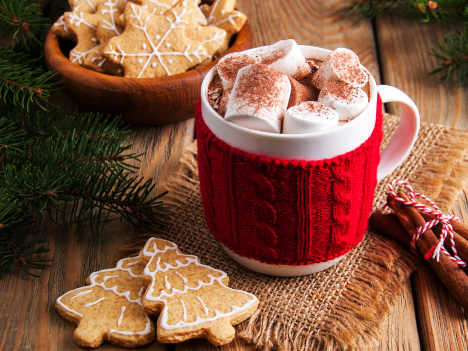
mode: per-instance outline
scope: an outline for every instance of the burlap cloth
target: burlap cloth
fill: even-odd
[[[402,285],[416,267],[417,259],[392,241],[368,231],[360,244],[341,261],[332,268],[314,275],[294,278],[285,278],[265,276],[246,269],[233,261],[210,234],[205,223],[200,194],[196,159],[197,150],[195,142],[186,151],[176,172],[166,185],[170,193],[164,201],[173,211],[172,222],[170,226],[151,235],[176,242],[184,253],[197,255],[203,263],[226,272],[230,278],[230,286],[256,294],[260,301],[259,310],[247,321],[238,326],[238,335],[262,350],[278,349],[282,351],[311,350],[375,350],[378,344],[381,323],[395,297],[400,294]],[[378,184],[375,194],[374,209],[381,207],[385,201],[388,181],[396,178],[408,180],[416,190],[424,193],[437,202],[444,211],[450,210],[464,184],[464,179],[468,172],[468,132],[456,130],[433,124],[423,124],[416,144],[411,154],[397,170]],[[136,253],[143,246],[149,235],[138,235],[130,238],[129,245],[121,250],[120,257],[127,257]],[[382,147],[386,145],[398,124],[398,118],[387,114],[384,121],[385,132]]]

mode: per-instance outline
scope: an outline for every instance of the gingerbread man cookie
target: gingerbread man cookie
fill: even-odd
[[[144,267],[140,262],[140,256],[136,257],[123,259],[118,262],[116,268],[103,270],[92,273],[89,278],[90,285],[70,291],[58,298],[55,306],[57,310],[64,319],[78,326],[73,335],[78,345],[85,347],[97,347],[105,341],[117,345],[131,348],[144,345],[154,340],[155,330],[152,320],[141,309],[142,304],[141,297],[144,291],[141,287],[141,274]]]
[[[235,336],[233,325],[240,323],[251,316],[256,310],[258,306],[258,299],[252,294],[227,287],[229,279],[226,273],[201,264],[196,256],[182,254],[175,243],[155,238],[150,238],[141,253],[142,262],[146,264],[142,278],[143,285],[147,288],[143,300],[143,311],[148,314],[159,314],[157,326],[157,337],[160,342],[169,343],[179,342],[192,338],[207,338],[213,345],[222,345],[230,342]]]
[[[200,7],[201,10],[206,17],[209,24],[224,29],[227,33],[223,45],[220,50],[220,54],[224,53],[229,48],[229,42],[233,35],[234,35],[240,31],[246,22],[247,18],[244,14],[234,9],[235,7],[236,0],[217,0],[210,6],[205,4]]]
[[[209,56],[206,50],[200,42],[187,38],[185,31],[187,23],[179,14],[171,18],[167,16],[153,15],[144,8],[132,3],[127,3],[124,15],[125,29],[122,35],[111,38],[102,51],[103,56],[110,59],[124,67],[124,76],[136,78],[152,78],[181,73],[199,64]]]

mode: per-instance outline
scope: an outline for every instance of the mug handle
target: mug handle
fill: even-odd
[[[381,158],[377,174],[377,180],[379,181],[395,170],[409,154],[417,138],[420,126],[420,116],[418,108],[408,95],[393,86],[384,85],[380,85],[376,87],[383,103],[392,102],[399,102],[401,105],[401,119],[398,127],[394,135],[388,145],[381,154]]]

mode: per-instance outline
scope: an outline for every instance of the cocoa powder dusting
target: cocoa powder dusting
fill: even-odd
[[[280,48],[275,48],[274,50],[269,52],[268,55],[262,55],[260,52],[259,54],[261,61],[262,64],[269,65],[277,61],[282,58],[284,58],[287,54],[287,48],[283,47],[278,47]]]
[[[208,100],[211,106],[214,110],[218,111],[221,98],[223,93],[223,89],[222,84],[220,77],[216,75],[209,85],[207,94]]]
[[[358,85],[362,85],[366,82],[368,78],[366,73],[361,69],[359,60],[357,56],[353,52],[349,51],[342,51],[336,52],[336,50],[333,54],[333,66],[339,77],[344,81]]]
[[[294,107],[294,111],[293,112],[296,116],[301,117],[307,117],[311,114],[315,115],[315,116],[328,119],[332,118],[331,115],[333,109],[321,103],[317,102],[306,102]]]
[[[242,68],[249,65],[257,63],[257,61],[253,58],[248,55],[240,55],[236,56],[230,57],[221,62],[218,66],[218,70],[223,77],[231,81],[235,81],[238,71]]]
[[[343,82],[330,82],[323,87],[321,94],[331,95],[343,101],[348,101],[351,103],[355,101],[359,96],[359,88],[355,88],[351,85]]]

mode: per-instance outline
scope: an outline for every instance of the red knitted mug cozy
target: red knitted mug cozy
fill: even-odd
[[[270,264],[295,265],[305,265],[329,261],[345,254],[360,242],[366,230],[377,180],[377,168],[380,161],[380,146],[382,138],[382,103],[379,95],[377,105],[377,116],[375,128],[369,139],[356,149],[331,159],[318,161],[289,161],[250,154],[230,146],[215,136],[203,121],[200,100],[195,114],[198,145],[198,159],[202,200],[206,222],[212,235],[236,254]]]

